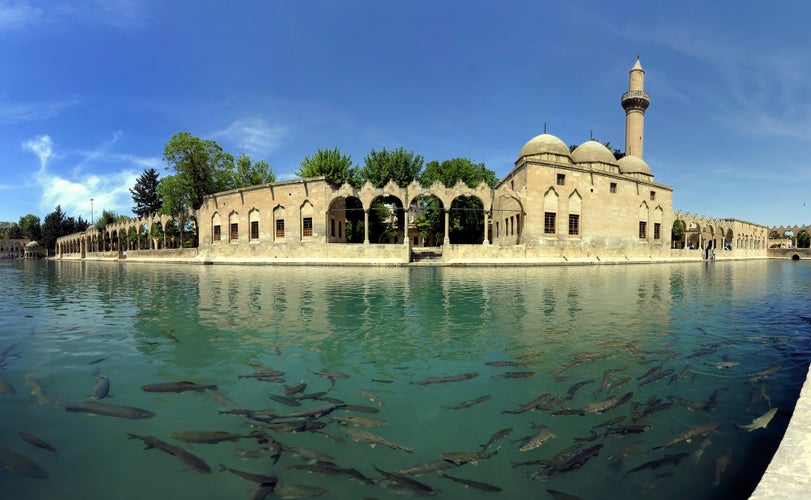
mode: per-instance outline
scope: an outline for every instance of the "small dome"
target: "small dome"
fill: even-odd
[[[565,143],[560,139],[550,134],[541,134],[530,139],[522,148],[518,157],[519,159],[525,156],[548,153],[570,157],[569,150]]]
[[[595,140],[589,140],[580,145],[572,152],[571,157],[575,163],[592,163],[596,162],[617,165],[617,161],[612,153],[607,147]]]
[[[26,248],[30,249],[34,249],[41,248],[41,244],[40,244],[36,241],[30,241],[27,245],[26,243]]]
[[[621,174],[627,174],[638,173],[652,176],[653,175],[648,165],[640,158],[630,155],[626,155],[617,162],[620,168]]]

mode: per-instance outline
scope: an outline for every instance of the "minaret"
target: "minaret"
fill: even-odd
[[[645,72],[642,67],[638,56],[636,62],[629,73],[629,90],[622,95],[621,99],[621,103],[626,113],[626,147],[625,154],[634,156],[643,160],[644,124],[644,117],[645,111],[650,103],[650,97],[648,93],[644,91],[644,78]]]

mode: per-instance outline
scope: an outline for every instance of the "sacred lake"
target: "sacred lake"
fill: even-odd
[[[455,268],[375,268],[169,265],[131,262],[9,261],[0,263],[0,315],[0,449],[2,497],[20,499],[74,498],[159,499],[194,498],[398,498],[429,494],[449,498],[578,498],[746,499],[755,487],[785,433],[811,358],[811,265],[805,262],[759,260],[755,261],[561,267]]]

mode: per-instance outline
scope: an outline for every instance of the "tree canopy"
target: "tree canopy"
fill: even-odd
[[[447,187],[451,187],[461,180],[470,188],[476,188],[481,182],[485,182],[491,188],[495,186],[497,179],[494,171],[487,169],[483,163],[475,163],[469,159],[465,158],[454,158],[449,160],[445,160],[441,162],[435,160],[426,164],[424,170],[421,174],[419,179],[423,186],[429,186],[435,182],[440,181]]]
[[[414,180],[418,179],[424,160],[422,156],[406,151],[402,148],[390,151],[385,148],[379,151],[373,150],[365,157],[363,167],[359,170],[359,175],[362,182],[369,182],[376,187],[381,188],[391,180],[401,187],[405,187]]]
[[[321,176],[326,177],[327,181],[336,187],[346,183],[359,188],[360,182],[359,173],[357,168],[352,166],[351,156],[342,154],[337,147],[331,150],[325,149],[319,149],[313,154],[304,158],[301,162],[296,174],[299,178],[317,177]]]
[[[42,236],[41,226],[39,217],[32,214],[28,214],[20,218],[18,225],[22,234],[22,237],[32,240],[40,240]]]
[[[84,220],[81,216],[77,219],[68,216],[61,210],[61,206],[57,206],[55,210],[47,215],[42,226],[42,239],[40,243],[49,250],[54,250],[56,245],[56,241],[59,237],[79,232],[85,231],[89,225],[88,221]]]
[[[162,201],[157,189],[159,182],[159,175],[153,167],[144,171],[137,180],[135,185],[129,190],[132,196],[135,205],[132,209],[133,213],[139,217],[143,217],[157,213],[160,209],[162,205]]]
[[[807,230],[803,229],[803,230],[799,231],[797,235],[797,248],[807,248],[811,247],[811,236]]]
[[[265,184],[275,182],[275,176],[269,164],[265,161],[252,162],[251,158],[247,155],[243,153],[237,157],[232,170],[226,182],[226,189],[235,189],[255,185]]]
[[[228,189],[234,166],[234,158],[224,151],[214,140],[204,140],[194,136],[187,132],[180,132],[173,135],[165,145],[163,157],[169,166],[174,168],[176,174],[182,181],[185,191],[182,195],[182,203],[194,209],[200,209],[204,196]]]

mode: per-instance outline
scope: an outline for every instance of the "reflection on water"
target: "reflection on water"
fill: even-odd
[[[550,489],[584,498],[685,498],[746,498],[765,469],[787,425],[808,365],[811,323],[807,299],[811,268],[806,262],[755,262],[543,268],[271,268],[248,266],[197,266],[64,262],[5,262],[0,265],[0,284],[8,296],[0,305],[0,374],[12,389],[0,391],[0,443],[46,469],[49,479],[30,478],[11,455],[0,453],[0,459],[18,471],[0,473],[0,491],[9,498],[49,498],[67,490],[76,498],[250,498],[259,485],[225,468],[279,478],[274,495],[292,497],[327,490],[329,498],[400,497],[428,488],[447,498],[471,498],[501,495],[511,498],[551,497]],[[101,373],[108,376],[111,396],[100,401],[150,410],[156,417],[136,420],[64,411],[65,402],[80,403],[97,391]],[[143,385],[182,381],[217,385],[217,391],[146,392]],[[224,431],[241,435],[215,444],[185,442],[180,431]],[[203,460],[212,470],[204,475],[166,451],[178,446]],[[17,432],[29,432],[56,447],[58,454],[24,441]],[[26,383],[27,374],[38,379],[48,404],[41,404]],[[144,441],[128,435],[154,437],[170,445],[144,450]],[[741,428],[764,414],[767,427]]]

